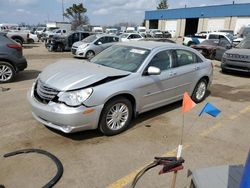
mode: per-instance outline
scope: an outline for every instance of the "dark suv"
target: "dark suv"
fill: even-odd
[[[77,31],[70,34],[66,36],[56,36],[52,37],[52,39],[47,43],[47,47],[49,51],[56,51],[60,52],[65,51],[70,51],[73,44],[76,42],[80,41],[93,34],[95,33],[87,32]]]
[[[27,62],[25,58],[23,56],[22,50],[22,46],[17,43],[11,39],[6,36],[6,33],[1,33],[0,31],[0,83],[4,83],[12,81],[12,80],[17,72],[22,71],[27,67]]]

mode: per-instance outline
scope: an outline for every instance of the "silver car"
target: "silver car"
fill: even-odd
[[[139,42],[119,43],[107,49],[92,59],[91,62],[85,62],[74,60],[65,60],[48,66],[39,76],[28,93],[28,99],[31,106],[33,116],[40,122],[50,127],[61,131],[67,133],[91,129],[98,129],[106,135],[114,135],[123,131],[128,128],[133,118],[142,113],[177,101],[181,100],[184,92],[187,91],[195,102],[200,102],[206,97],[206,92],[212,81],[213,67],[211,61],[207,60],[195,50],[184,46],[168,43],[145,41],[137,41]]]
[[[74,43],[71,50],[73,55],[76,57],[83,57],[89,59],[93,58],[93,57],[101,52],[107,48],[113,45],[114,43],[119,41],[119,37],[108,35],[98,34],[96,35],[92,35],[86,38],[81,41]]]

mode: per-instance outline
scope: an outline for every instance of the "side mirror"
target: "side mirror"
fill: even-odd
[[[97,44],[100,45],[103,43],[99,41]]]
[[[148,67],[147,74],[150,75],[160,75],[161,74],[161,70],[158,68],[153,66],[149,66],[151,67]]]

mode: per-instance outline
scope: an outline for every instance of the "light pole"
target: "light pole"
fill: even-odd
[[[62,2],[62,10],[63,22],[64,20],[64,0],[60,1]]]

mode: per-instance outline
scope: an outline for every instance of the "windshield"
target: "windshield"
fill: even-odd
[[[250,49],[250,40],[244,40],[238,44],[237,47],[238,48],[246,49]]]
[[[89,36],[82,40],[82,42],[89,43],[90,43],[96,40],[97,38],[97,36],[96,35],[93,35]]]
[[[225,35],[232,41],[234,40],[234,39],[233,35],[228,33],[228,34]]]
[[[150,52],[149,50],[141,48],[132,47],[130,46],[114,45],[101,53],[92,59],[91,62],[97,64],[117,69],[132,72],[136,72]]]
[[[217,46],[219,42],[218,40],[206,40],[202,42],[201,41],[200,45],[208,45]]]

